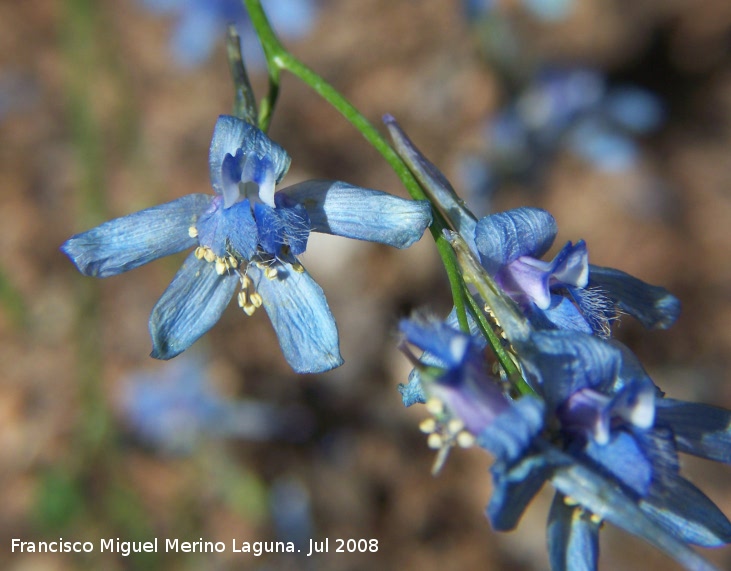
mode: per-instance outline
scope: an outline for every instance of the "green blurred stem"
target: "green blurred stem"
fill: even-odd
[[[344,116],[385,159],[400,179],[411,197],[415,200],[427,200],[423,190],[406,165],[375,127],[348,101],[335,89],[321,77],[297,59],[283,47],[273,30],[262,8],[260,0],[243,0],[263,48],[267,60],[269,72],[269,92],[261,102],[259,114],[259,128],[265,131],[268,129],[279,92],[280,70],[288,71],[308,85]],[[459,324],[462,330],[469,331],[462,280],[453,251],[443,234],[443,230],[448,228],[446,222],[436,209],[432,207],[433,215],[433,222],[430,229],[447,274],[457,314]]]

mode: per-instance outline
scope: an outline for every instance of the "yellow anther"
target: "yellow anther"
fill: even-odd
[[[249,316],[252,316],[256,310],[256,306],[250,303],[247,303],[242,306],[243,311]]]
[[[601,524],[602,522],[602,518],[598,515],[594,513],[592,513],[590,517],[591,522],[597,525]]]
[[[195,238],[198,236],[198,232],[196,227],[194,226],[190,226],[188,230],[188,233],[191,238]]]
[[[442,401],[437,398],[433,397],[428,399],[425,406],[428,412],[436,416],[442,414],[444,410],[444,405]]]
[[[305,271],[303,265],[297,262],[293,264],[292,265],[292,269],[297,273],[302,273]]]
[[[439,434],[435,433],[431,433],[428,437],[427,442],[428,447],[432,449],[438,449],[442,448],[443,444],[444,444],[443,439]]]
[[[243,308],[247,303],[247,295],[246,291],[241,291],[239,292],[237,297],[238,305]]]
[[[447,428],[448,432],[453,435],[459,433],[464,427],[464,422],[456,418],[454,418],[448,421]]]
[[[238,266],[238,260],[233,256],[229,256],[228,259],[228,264],[231,268],[236,269]]]
[[[476,440],[474,435],[466,431],[462,431],[457,434],[456,440],[458,445],[462,448],[469,448],[473,446]]]
[[[432,418],[427,418],[422,421],[419,425],[419,430],[424,433],[428,434],[433,433],[436,429],[436,421]]]
[[[252,284],[252,282],[248,275],[244,274],[241,277],[241,284],[243,289],[248,289]]]
[[[205,248],[201,246],[199,246],[195,249],[194,253],[195,257],[199,260],[203,258],[205,253]]]
[[[565,505],[570,506],[568,507],[578,506],[579,502],[569,496],[565,496],[563,502],[564,500]]]
[[[256,308],[258,308],[262,306],[263,300],[261,296],[258,292],[253,292],[249,297],[251,304]]]
[[[267,267],[264,271],[265,276],[267,279],[272,280],[276,278],[278,274],[278,270],[274,267]]]
[[[222,258],[217,258],[215,261],[215,270],[218,275],[222,275],[227,272],[226,271],[226,265]]]
[[[206,261],[210,263],[214,262],[216,260],[216,256],[212,249],[206,247],[204,251],[204,255],[203,256]]]

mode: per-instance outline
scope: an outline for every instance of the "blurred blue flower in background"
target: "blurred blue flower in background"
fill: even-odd
[[[218,392],[202,358],[186,355],[177,360],[159,365],[157,369],[134,373],[121,381],[121,393],[119,401],[119,411],[124,421],[135,435],[156,449],[173,454],[190,454],[207,438],[236,438],[254,441],[275,439],[298,440],[308,435],[312,429],[312,418],[306,410],[298,407],[278,407],[265,402],[227,398]]]
[[[523,7],[533,16],[545,22],[558,22],[564,19],[570,14],[574,4],[574,0],[522,0]],[[468,18],[472,20],[484,17],[499,9],[500,0],[463,0],[463,6]]]
[[[610,173],[626,172],[636,164],[640,156],[638,138],[652,133],[662,126],[665,112],[660,100],[650,92],[637,86],[625,85],[610,86],[600,71],[584,68],[545,68],[534,76],[509,104],[487,121],[484,130],[487,150],[484,156],[472,155],[466,158],[462,169],[467,194],[475,204],[490,197],[503,182],[514,181],[536,186],[553,160],[564,151],[568,151],[602,171]]]
[[[247,63],[253,66],[261,66],[264,60],[262,52],[241,0],[141,0],[146,7],[157,13],[174,15],[176,22],[170,42],[171,49],[175,58],[181,66],[189,68],[202,64],[209,58],[217,42],[224,39],[227,25],[234,24],[242,40],[243,52],[247,57]],[[262,4],[274,28],[281,37],[295,40],[305,37],[314,26],[319,9],[318,0],[264,0]]]

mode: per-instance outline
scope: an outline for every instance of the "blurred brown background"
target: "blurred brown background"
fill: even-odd
[[[149,359],[148,313],[183,259],[164,260],[102,282],[80,276],[58,248],[67,237],[102,221],[194,192],[209,192],[207,149],[217,114],[231,112],[232,94],[222,40],[209,60],[193,70],[175,66],[168,41],[175,18],[153,14],[133,1],[0,0],[0,91],[8,109],[0,114],[0,266],[4,304],[0,310],[0,567],[13,570],[132,569],[535,570],[547,568],[544,525],[551,494],[545,489],[514,533],[496,534],[482,515],[490,494],[489,457],[478,451],[455,451],[439,477],[429,475],[433,456],[416,426],[426,412],[402,407],[396,387],[410,368],[396,348],[396,322],[412,309],[427,306],[442,314],[450,308],[447,285],[429,236],[406,252],[329,237],[313,237],[302,260],[324,289],[339,325],[345,366],[325,375],[298,377],[286,365],[263,311],[248,319],[233,303],[217,326],[196,345],[213,384],[227,396],[305,407],[315,419],[312,431],[296,442],[207,438],[189,455],[162,454],[134,438],[119,406],[122,382],[135,371],[160,372],[162,365]],[[669,332],[648,332],[626,319],[616,333],[636,350],[658,384],[672,396],[731,407],[731,55],[731,10],[724,0],[596,0],[582,3],[563,23],[538,23],[516,2],[501,3],[530,50],[548,59],[592,65],[616,76],[644,82],[668,103],[668,118],[661,131],[643,141],[643,158],[633,171],[610,176],[566,154],[553,162],[540,193],[514,184],[496,193],[493,210],[524,204],[547,207],[559,221],[559,242],[585,238],[594,264],[616,267],[674,291],[684,304],[681,318]],[[378,126],[383,113],[392,113],[423,151],[460,187],[457,165],[463,153],[480,151],[480,124],[505,101],[500,81],[484,58],[456,0],[322,0],[317,22],[306,38],[285,44],[343,93]],[[406,196],[395,175],[349,124],[304,85],[286,75],[270,134],[293,156],[286,184],[313,177],[338,179]],[[272,485],[294,480],[307,500],[315,539],[378,538],[378,553],[324,555],[314,560],[230,553],[230,542],[278,539],[271,507]],[[51,540],[175,538],[226,542],[227,553],[126,558],[116,554],[9,554],[11,538]],[[677,568],[672,560],[608,525],[602,536],[601,570]],[[731,468],[687,460],[684,470],[727,514],[731,514]],[[706,552],[722,568],[731,568],[731,549]],[[650,173],[664,182],[650,188],[635,182]],[[259,71],[252,76],[258,94],[264,93],[266,77]]]

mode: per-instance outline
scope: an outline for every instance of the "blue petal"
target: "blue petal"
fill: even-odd
[[[592,520],[591,513],[579,507],[566,505],[566,496],[556,493],[549,513],[547,531],[549,557],[552,571],[596,571],[598,562],[599,550],[599,535],[600,523]]]
[[[522,256],[530,256],[538,259],[550,248],[557,232],[556,222],[551,214],[544,210],[524,207],[490,215],[478,221],[475,236],[476,245],[483,265],[489,273],[494,274],[502,267]]]
[[[653,474],[651,464],[634,438],[626,432],[617,432],[610,442],[605,444],[599,444],[593,439],[589,440],[585,449],[586,454],[603,467],[620,481],[640,496],[644,496],[648,491]]]
[[[455,230],[467,240],[470,247],[474,249],[473,238],[475,234],[476,221],[475,217],[465,206],[449,182],[436,166],[427,159],[415,146],[391,115],[386,115],[382,118],[391,135],[397,152],[427,192],[430,198],[445,215],[455,226]]]
[[[621,352],[610,344],[594,336],[571,331],[536,331],[531,337],[532,343],[526,344],[524,349],[527,359],[528,370],[539,377],[549,406],[554,408],[566,400],[571,395],[582,388],[600,388],[604,386],[610,386],[618,375],[621,365]]]
[[[408,342],[431,354],[437,358],[442,367],[449,368],[455,368],[462,364],[471,345],[471,339],[470,335],[453,328],[446,324],[437,320],[404,319],[399,322],[399,328]]]
[[[546,310],[541,310],[534,306],[530,306],[527,311],[530,320],[537,328],[544,329],[549,329],[554,328],[575,331],[588,334],[593,333],[592,329],[581,313],[571,301],[563,296],[551,294],[551,304]]]
[[[198,259],[191,253],[153,309],[149,321],[149,328],[153,343],[151,356],[158,359],[171,359],[189,347],[218,321],[229,302],[239,282],[238,273],[218,275],[213,265],[202,259]]]
[[[671,428],[678,449],[682,452],[725,463],[731,465],[731,411],[707,405],[670,399],[659,399],[656,404],[656,413],[657,423]]]
[[[95,228],[72,237],[62,245],[61,249],[84,275],[98,277],[108,277],[133,269],[158,258],[176,253],[195,245],[197,241],[189,236],[188,230],[209,205],[212,197],[204,194],[192,194],[173,201],[106,222]]]
[[[648,284],[619,270],[590,265],[589,284],[597,286],[609,297],[613,300],[622,311],[633,316],[648,328],[666,329],[672,325],[678,317],[680,309],[680,301],[664,288]]]
[[[640,506],[644,512],[657,521],[671,533],[681,540],[689,543],[706,547],[717,547],[731,542],[731,523],[715,504],[702,492],[690,482],[676,474],[673,478],[668,477],[664,478],[661,486],[653,486],[650,495],[641,501]]]
[[[545,445],[543,455],[547,463],[556,467],[551,478],[553,486],[564,495],[570,497],[591,512],[621,528],[641,538],[665,552],[686,568],[695,571],[716,571],[714,566],[697,554],[691,548],[644,513],[637,505],[617,484],[569,457],[564,453]]]
[[[277,144],[272,141],[261,131],[247,122],[232,116],[222,115],[218,118],[214,131],[209,152],[209,164],[211,183],[217,194],[223,195],[226,187],[224,176],[224,163],[228,154],[237,158],[237,150],[242,149],[242,153],[238,154],[239,160],[244,162],[248,159],[253,161],[248,168],[254,175],[261,174],[260,169],[254,167],[266,163],[266,167],[271,169],[274,174],[274,182],[277,183],[282,179],[289,167],[290,159],[285,150]],[[230,176],[231,166],[228,162],[225,170]],[[260,183],[256,178],[252,178],[255,182]]]
[[[212,249],[216,256],[223,257],[231,253],[239,254],[243,259],[249,259],[256,253],[258,242],[258,230],[251,211],[249,200],[244,200],[236,203],[229,208],[224,208],[222,197],[214,197],[210,207],[200,218],[197,225],[199,243]]]
[[[515,528],[528,505],[542,487],[551,474],[551,467],[545,462],[543,455],[529,457],[514,465],[509,465],[502,461],[496,461],[491,469],[494,489],[489,503],[487,507],[486,514],[493,528],[499,531],[508,531]]]
[[[431,222],[431,209],[427,201],[406,200],[383,192],[353,186],[346,183],[321,180],[311,180],[281,190],[275,195],[278,202],[284,205],[302,204],[307,211],[314,231],[390,245],[399,248],[406,248],[418,240]]]
[[[277,264],[278,275],[273,280],[264,276],[264,271],[254,264],[250,264],[247,271],[263,301],[263,305],[269,316],[286,359],[297,373],[318,373],[330,370],[341,365],[343,361],[340,355],[337,328],[322,290],[306,272],[296,272],[289,263]]]
[[[420,378],[416,369],[411,371],[407,384],[399,384],[398,389],[402,397],[402,400],[405,407],[409,407],[417,403],[422,404],[426,403],[426,397],[422,388]]]

